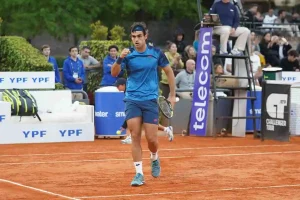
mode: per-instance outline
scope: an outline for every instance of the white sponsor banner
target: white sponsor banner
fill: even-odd
[[[0,72],[0,89],[15,89],[13,88],[20,89],[54,89],[55,87],[55,73],[54,71],[51,71],[47,72]]]
[[[282,81],[293,82],[300,82],[300,72],[289,72],[283,71],[282,74]]]
[[[76,123],[76,124],[72,123],[48,124],[23,124],[3,123],[6,119],[2,115],[2,124],[0,121],[0,144],[6,144],[29,143],[42,143],[65,142],[71,142],[90,141],[94,141],[94,123],[84,123],[80,124]]]

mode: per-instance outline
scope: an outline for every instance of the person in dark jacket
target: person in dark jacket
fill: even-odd
[[[297,58],[299,55],[297,51],[295,50],[290,50],[287,57],[282,59],[280,63],[280,67],[281,67],[283,71],[299,71],[300,67],[299,62],[297,59]]]
[[[85,79],[85,71],[83,62],[77,57],[78,53],[78,48],[76,47],[70,47],[69,52],[70,56],[64,61],[63,68],[64,84],[66,88],[73,90],[82,90]],[[82,94],[74,94],[73,92],[73,99],[82,99]]]
[[[175,31],[174,36],[174,43],[176,44],[177,48],[177,52],[182,56],[184,55],[184,51],[186,46],[186,42],[185,44],[184,39],[185,34],[183,30],[181,28],[177,28]]]
[[[108,86],[114,86],[115,83],[118,78],[123,76],[124,72],[124,65],[122,65],[122,69],[118,76],[117,77],[113,77],[111,74],[111,69],[112,65],[116,62],[117,58],[118,48],[116,45],[112,45],[108,47],[109,55],[106,56],[103,61],[103,75],[102,80],[100,84],[101,87]]]

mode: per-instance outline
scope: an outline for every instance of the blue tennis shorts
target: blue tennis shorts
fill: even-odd
[[[143,123],[156,124],[158,124],[159,116],[159,111],[158,104],[156,99],[143,101],[138,101],[130,100],[126,99],[125,101],[124,99],[125,105],[125,107],[126,121],[130,119],[138,117],[142,117],[142,119]]]

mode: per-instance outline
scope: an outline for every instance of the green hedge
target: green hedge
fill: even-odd
[[[91,40],[89,41],[82,41],[80,44],[80,49],[84,46],[89,46],[91,50],[91,55],[97,59],[101,64],[102,65],[103,60],[108,54],[108,48],[110,45],[114,45],[118,46],[119,50],[119,54],[121,52],[123,48],[127,48],[131,46],[131,42],[129,41],[115,41],[95,40]],[[97,72],[90,73],[88,79],[89,79],[88,90],[90,92],[94,92],[99,86],[100,83],[102,79],[102,73],[103,71],[101,67],[101,70]]]
[[[4,36],[0,38],[0,67],[1,71],[52,71],[53,69],[52,65],[48,63],[42,54],[35,48],[24,39],[25,38],[14,36]]]

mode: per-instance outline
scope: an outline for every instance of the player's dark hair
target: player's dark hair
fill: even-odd
[[[138,30],[142,31],[145,36],[146,34],[146,33],[148,30],[146,24],[143,22],[134,22],[131,27],[130,29],[132,33],[133,32],[134,32]]]

